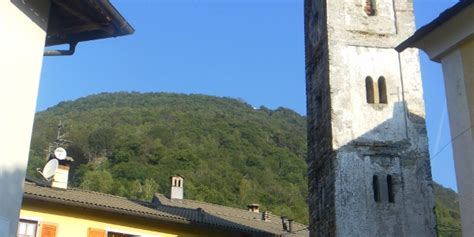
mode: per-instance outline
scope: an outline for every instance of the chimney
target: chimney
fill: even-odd
[[[248,211],[250,212],[259,213],[259,206],[261,205],[257,204],[250,204],[246,207],[248,207]]]
[[[264,211],[262,214],[262,220],[266,222],[270,222],[271,221],[270,216],[271,213],[268,211]]]
[[[288,232],[290,232],[290,234],[293,230],[293,219],[289,219],[288,222]]]
[[[69,165],[66,165],[62,164],[60,165],[59,165],[55,172],[51,186],[54,188],[62,189],[66,190],[68,187],[68,181],[69,169],[70,169]]]
[[[282,227],[284,231],[288,231],[288,227],[286,221],[286,217],[285,216],[281,216],[282,226]]]
[[[183,193],[184,179],[181,175],[170,176],[171,186],[171,199],[175,199],[182,200],[183,198]]]

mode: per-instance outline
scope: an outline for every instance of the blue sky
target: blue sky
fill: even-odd
[[[96,93],[122,91],[196,93],[240,98],[255,106],[263,105],[270,108],[288,107],[302,114],[306,114],[305,95],[304,46],[303,23],[303,0],[113,0],[112,2],[136,30],[135,35],[79,44],[75,55],[71,57],[45,57],[43,65],[37,108],[38,112],[65,100],[70,100]],[[457,190],[452,159],[452,154],[441,67],[428,59],[422,51],[421,58],[433,176],[436,181]],[[456,3],[456,0],[415,0],[415,11],[417,26],[419,27],[429,22],[445,9]]]

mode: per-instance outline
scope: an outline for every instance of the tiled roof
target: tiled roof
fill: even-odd
[[[110,212],[119,213],[132,216],[137,216],[155,220],[195,225],[203,227],[248,233],[258,236],[309,236],[306,226],[294,222],[293,227],[294,233],[290,233],[283,230],[280,217],[271,215],[271,222],[261,220],[261,213],[252,213],[246,210],[189,200],[171,200],[160,194],[156,194],[153,203],[129,200],[125,198],[102,193],[73,188],[70,188],[66,190],[56,189],[40,183],[34,182],[25,182],[24,195],[24,200],[37,200],[46,202]]]
[[[104,211],[115,212],[137,216],[140,216],[169,221],[172,220],[179,222],[187,223],[184,218],[166,213],[147,207],[139,202],[133,201],[125,198],[102,193],[73,188],[66,189],[68,190],[57,189],[31,182],[25,182],[24,193],[23,198],[27,200],[30,199],[44,201],[78,207],[96,209]]]
[[[294,222],[292,234],[284,230],[283,229],[280,216],[272,215],[270,213],[270,221],[262,221],[262,213],[254,213],[247,210],[235,208],[203,202],[185,199],[181,200],[177,199],[170,199],[161,194],[155,194],[154,206],[157,210],[175,215],[182,216],[191,221],[197,221],[214,224],[219,224],[226,225],[227,223],[231,223],[279,235],[288,236],[309,236],[309,232],[307,226]]]

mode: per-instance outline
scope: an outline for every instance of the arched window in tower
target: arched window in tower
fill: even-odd
[[[374,197],[375,202],[380,202],[380,193],[379,184],[379,180],[377,175],[374,175],[372,180]]]
[[[386,81],[384,77],[382,75],[380,78],[379,76],[378,83],[379,101],[380,104],[386,104],[388,103],[387,96],[387,92]]]
[[[393,180],[392,175],[387,175],[387,182],[388,198],[390,203],[394,203],[395,201],[394,189],[393,184]]]
[[[365,13],[369,16],[375,16],[376,14],[376,0],[366,0],[366,4],[364,8]]]
[[[366,97],[367,103],[372,104],[374,103],[374,87],[372,78],[369,76],[367,76],[365,80],[366,90]]]

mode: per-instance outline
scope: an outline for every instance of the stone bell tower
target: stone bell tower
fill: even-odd
[[[311,236],[435,236],[434,196],[431,175],[418,54],[416,50],[411,49],[399,54],[393,48],[415,31],[412,0],[305,0],[305,29],[308,136],[309,196]]]

